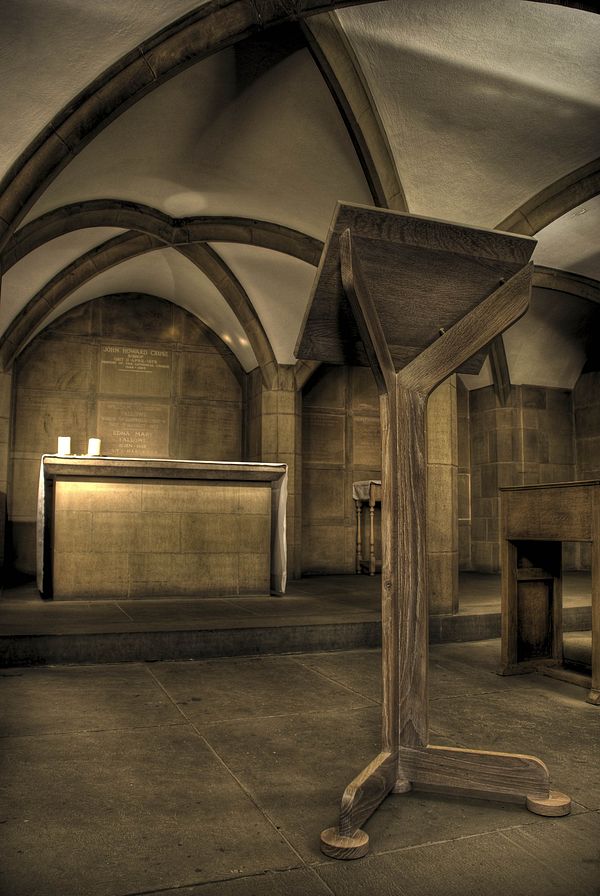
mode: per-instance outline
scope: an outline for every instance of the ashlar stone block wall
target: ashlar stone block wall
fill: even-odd
[[[55,487],[54,568],[54,599],[124,598],[133,599],[155,596],[208,596],[270,592],[271,485],[173,481],[122,481],[94,482],[57,480]]]
[[[491,386],[471,391],[469,397],[469,411],[471,458],[471,566],[476,571],[494,573],[499,571],[499,487],[573,480],[576,474],[575,443],[571,395],[570,390],[524,385],[512,386],[508,405],[502,406]],[[575,548],[570,548],[565,559],[567,568],[576,565]]]
[[[586,480],[600,478],[600,371],[582,373],[573,391],[573,399],[575,426],[576,469],[578,479]],[[589,569],[591,564],[591,550],[589,545],[583,543],[578,546],[579,552],[579,561],[582,568]]]
[[[458,472],[458,536],[459,570],[468,570],[472,569],[471,560],[471,469],[469,392],[461,378],[457,376],[457,430]]]
[[[353,481],[381,478],[381,441],[379,399],[372,373],[368,368],[322,365],[304,389],[303,397],[302,534],[302,569],[305,574],[354,573],[355,567],[356,515],[352,492]],[[430,611],[436,614],[456,611],[458,589],[457,432],[456,377],[451,377],[436,390],[429,399],[427,423],[428,447],[428,504],[427,508]],[[376,555],[380,560],[380,511],[376,510]],[[366,525],[363,534],[363,556],[367,556],[367,536]],[[369,512],[365,510],[362,515],[365,523]]]
[[[251,461],[270,463],[286,463],[288,467],[288,492],[286,526],[286,533],[288,556],[288,578],[297,578],[301,577],[301,482],[302,460],[301,424],[302,404],[301,396],[296,387],[294,369],[290,366],[272,364],[265,370],[255,369],[248,375],[247,382],[245,411],[246,415],[246,458]]]
[[[72,436],[72,453],[86,453],[89,437],[100,437],[104,455],[140,457],[163,457],[214,460],[243,460],[243,374],[231,352],[193,316],[169,302],[149,296],[127,294],[100,298],[67,312],[32,342],[16,361],[14,372],[14,404],[12,420],[12,448],[9,455],[8,496],[11,564],[20,572],[32,574],[35,569],[35,521],[40,455],[56,452],[58,435]]]
[[[585,479],[600,478],[600,371],[582,373],[573,392],[573,401],[575,421],[576,449],[576,462],[578,478]]]
[[[303,391],[302,443],[303,447],[302,486],[303,502],[302,525],[302,568],[304,574],[353,573],[355,568],[356,517],[351,485],[356,480],[381,479],[381,440],[379,416],[379,400],[373,376],[368,368],[321,365]]]
[[[427,539],[429,608],[431,614],[453,613],[458,611],[458,463],[457,400],[456,376],[451,376],[430,394],[427,407]]]
[[[6,535],[8,478],[9,470],[9,444],[12,388],[12,376],[10,372],[0,373],[0,569],[1,581],[4,580],[5,551]]]

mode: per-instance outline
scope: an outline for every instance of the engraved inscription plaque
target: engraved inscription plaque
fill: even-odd
[[[168,349],[117,345],[102,345],[100,351],[100,391],[104,393],[146,396],[169,397],[171,389],[171,372],[172,362],[171,353]]]
[[[180,405],[178,411],[179,423],[178,427],[179,449],[183,457],[202,459],[239,460],[239,446],[241,442],[241,409],[238,403],[229,405],[212,403],[197,405],[191,404]],[[216,412],[217,406],[219,411],[218,416]]]
[[[15,422],[15,451],[31,451],[37,454],[56,451],[57,435],[71,434],[73,451],[81,450],[87,427],[87,400],[83,398],[49,392],[42,393],[25,390],[21,393],[21,403]]]
[[[122,457],[169,457],[169,408],[167,404],[141,402],[98,400],[98,419],[97,432],[102,441],[103,454]]]

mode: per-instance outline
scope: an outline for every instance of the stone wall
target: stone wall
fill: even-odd
[[[470,391],[469,402],[471,459],[471,560],[473,569],[482,572],[499,572],[499,502],[498,489],[502,487],[571,480],[575,478],[575,446],[571,394],[569,390],[523,385],[512,387],[507,406],[500,405],[492,386]],[[575,549],[570,548],[565,559],[566,568],[577,566]]]
[[[18,358],[14,372],[14,402],[8,500],[11,562],[17,571],[31,574],[35,567],[35,522],[39,461],[42,453],[56,453],[58,435],[72,436],[72,453],[86,453],[89,437],[100,437],[104,455],[222,460],[243,460],[242,374],[235,358],[206,327],[178,306],[154,297],[128,294],[100,298],[71,310],[46,329]]]
[[[291,366],[277,365],[271,370],[267,370],[269,385],[265,383],[263,372],[259,368],[252,370],[247,379],[246,422],[247,460],[270,463],[286,463],[288,467],[288,493],[286,527],[288,558],[288,578],[299,578],[301,574],[301,478],[302,471],[301,442],[301,421],[302,407],[301,396],[296,389],[294,370]]]
[[[302,424],[302,569],[304,574],[353,573],[355,568],[356,517],[351,484],[356,480],[377,479],[381,478],[381,444],[378,395],[371,371],[367,368],[356,368],[322,365],[304,389]]]
[[[582,373],[573,392],[574,417],[575,421],[576,473],[578,479],[593,479],[600,478],[600,372]],[[589,569],[591,565],[591,553],[589,544],[579,544],[579,560],[582,568]]]
[[[12,383],[12,374],[8,373],[0,373],[0,577],[0,581],[4,581],[5,552],[6,540],[7,510],[8,477],[9,469],[9,442],[11,407]]]
[[[459,376],[457,382],[457,417],[458,455],[458,536],[459,570],[468,570],[472,569],[471,560],[471,464],[470,439],[469,392]]]
[[[303,392],[302,502],[302,569],[304,574],[354,573],[355,567],[356,517],[351,485],[356,480],[381,479],[381,442],[379,400],[373,376],[369,369],[322,365]],[[457,432],[456,377],[451,377],[436,390],[429,399],[427,432],[428,444],[427,520],[430,611],[434,614],[456,612],[458,591]],[[363,510],[363,557],[368,558],[368,511]],[[380,510],[376,507],[376,557],[380,562]]]
[[[577,477],[581,479],[589,479],[600,478],[600,372],[589,372],[581,375],[573,392],[573,399],[575,423]]]
[[[457,397],[456,376],[451,376],[432,392],[427,402],[427,543],[429,608],[431,614],[453,613],[458,611],[458,468]]]

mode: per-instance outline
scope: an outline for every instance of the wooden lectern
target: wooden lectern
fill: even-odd
[[[342,859],[361,858],[368,850],[369,836],[360,828],[390,792],[403,793],[412,788],[523,803],[540,815],[565,815],[571,810],[568,796],[550,790],[548,770],[542,761],[532,756],[432,746],[428,742],[428,601],[426,535],[426,404],[430,392],[455,371],[478,372],[488,344],[528,309],[533,265],[528,264],[535,240],[357,205],[338,204],[327,238],[296,351],[298,358],[372,367],[380,396],[382,443],[382,647],[383,693],[382,750],[347,787],[342,798],[339,825],[321,833],[321,849],[327,855]]]

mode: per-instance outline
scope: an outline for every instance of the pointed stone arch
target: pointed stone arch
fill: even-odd
[[[533,196],[497,225],[496,229],[532,236],[574,208],[600,194],[600,157],[562,177]]]
[[[272,222],[242,217],[205,215],[182,218],[173,218],[152,206],[116,199],[102,199],[85,201],[64,206],[48,212],[19,229],[7,242],[2,254],[2,270],[6,272],[28,254],[53,239],[82,228],[99,227],[119,227],[148,234],[170,247],[199,242],[229,242],[246,244],[281,252],[317,266],[322,249],[322,241],[300,231]]]

